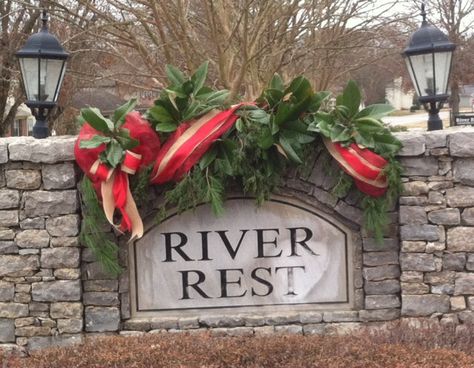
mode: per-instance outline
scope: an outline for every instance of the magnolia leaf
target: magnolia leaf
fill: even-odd
[[[194,94],[196,95],[198,91],[200,91],[202,87],[203,87],[207,76],[208,70],[209,61],[206,61],[202,64],[201,64],[191,78],[192,81],[194,85]]]
[[[360,90],[356,83],[352,80],[350,80],[344,90],[342,96],[342,104],[348,108],[348,116],[351,117],[355,115],[359,110],[361,102],[361,95]]]
[[[186,79],[184,75],[179,69],[172,65],[167,64],[165,68],[166,74],[168,78],[173,85],[180,85],[184,83]]]
[[[165,122],[163,123],[159,123],[155,126],[155,130],[158,132],[166,133],[173,132],[177,129],[177,124],[176,124],[172,122]]]
[[[170,102],[175,109],[175,110],[179,112],[180,110],[177,105],[176,102],[176,94],[173,92],[169,93],[166,89],[165,92],[166,94],[167,92],[167,96]]]
[[[215,106],[209,106],[202,108],[206,105],[200,105],[200,108],[198,109],[193,117],[194,118],[199,117],[197,116],[202,116],[214,109],[215,109]]]
[[[291,106],[288,102],[284,102],[279,105],[279,106],[277,111],[275,115],[274,123],[277,125],[280,125],[287,121],[291,113]]]
[[[298,131],[284,130],[281,134],[290,142],[294,143],[295,144],[307,144],[313,141],[314,141],[315,137],[311,135],[297,132]]]
[[[184,94],[184,96],[179,96],[178,94],[178,97],[185,98],[189,97],[193,92],[194,90],[194,82],[190,80],[189,80],[185,82],[184,82],[181,88],[182,89],[178,89],[178,92],[181,92],[181,90]]]
[[[213,148],[207,151],[202,157],[199,162],[199,166],[201,170],[203,170],[209,166],[215,159],[217,155],[217,151],[215,147],[213,147]]]
[[[274,143],[273,136],[270,129],[269,128],[266,128],[262,129],[261,134],[257,142],[257,143],[260,148],[265,150],[270,148],[273,144]]]
[[[280,136],[279,142],[281,146],[290,160],[295,162],[302,165],[302,161],[297,154],[290,143],[282,136]]]
[[[320,102],[324,101],[331,96],[331,92],[327,91],[320,91],[315,94],[315,99],[319,100]]]
[[[362,131],[367,133],[368,134],[383,133],[387,131],[387,128],[379,121],[378,120],[367,117],[363,118],[361,118],[355,121],[354,124],[357,130],[358,131]]]
[[[85,121],[95,129],[101,132],[106,134],[110,134],[114,129],[114,123],[109,119],[104,117],[101,113],[99,109],[95,108],[88,107],[81,109],[81,115]]]
[[[218,106],[223,104],[229,95],[230,92],[226,90],[219,90],[221,91],[217,91],[201,95],[200,94],[198,99],[204,101],[206,104],[214,106]]]
[[[373,134],[358,130],[356,135],[355,133],[354,138],[356,142],[356,143],[363,146],[367,148],[374,148],[375,146],[375,142]]]
[[[334,111],[340,115],[343,119],[349,119],[350,117],[350,111],[348,107],[344,105],[337,105]]]
[[[308,126],[303,122],[299,120],[295,120],[293,121],[287,122],[283,124],[281,128],[285,130],[296,131],[294,132],[304,133],[302,134],[307,133],[308,129]]]
[[[278,126],[288,122],[298,119],[302,113],[306,111],[308,107],[311,102],[312,96],[308,96],[297,103],[296,104],[288,102],[281,103],[278,107],[278,110],[275,117],[275,122]]]
[[[205,86],[203,86],[203,87],[199,89],[195,95],[195,97],[199,98],[202,95],[208,94],[214,92],[212,88]]]
[[[130,136],[130,131],[127,129],[123,128],[121,129],[120,129],[117,136],[115,137],[120,144],[123,149],[126,150],[130,150],[138,146],[140,142],[136,139],[135,139]]]
[[[107,161],[111,167],[115,168],[119,165],[122,159],[124,152],[121,146],[116,140],[112,140],[110,144],[107,147],[106,153],[106,157]]]
[[[123,105],[116,109],[113,116],[113,120],[117,128],[121,126],[125,121],[125,119],[126,115],[132,111],[135,107],[137,103],[137,99],[136,98],[132,98],[127,102]]]
[[[154,106],[148,110],[148,112],[154,120],[155,120],[160,123],[170,123],[174,122],[174,119],[165,107],[158,105]]]
[[[321,106],[322,103],[327,99],[328,99],[331,94],[330,92],[326,91],[322,91],[317,93],[313,96],[311,103],[309,107],[310,112],[314,112],[318,111]]]
[[[347,141],[351,139],[352,133],[351,129],[343,125],[339,124],[335,124],[332,128],[330,135],[330,138],[332,142],[343,142]]]
[[[201,109],[202,109],[203,105],[197,101],[193,101],[187,108],[184,112],[183,115],[183,120],[185,121],[190,120],[196,116]]]
[[[81,148],[87,149],[96,148],[100,146],[102,144],[107,143],[111,141],[111,137],[99,136],[101,135],[96,135],[89,140],[81,140],[79,146]]]
[[[284,91],[277,89],[268,89],[263,92],[263,96],[262,98],[267,102],[271,109],[272,108],[274,107],[282,100]]]
[[[293,96],[295,96],[297,100],[300,100],[308,98],[313,96],[313,93],[310,82],[304,77],[303,76],[299,76],[292,81],[287,89],[285,90],[285,94],[291,92]]]
[[[334,118],[331,114],[323,112],[322,113],[321,111],[314,114],[314,120],[308,127],[308,131],[314,131],[323,134],[325,137],[330,138],[331,132],[331,130],[334,124]]]
[[[315,137],[308,133],[308,126],[303,122],[299,120],[294,121],[283,124],[281,128],[281,132],[288,140],[296,142],[300,144],[307,144],[314,141]]]
[[[169,97],[170,95],[173,96],[174,100],[176,97],[183,98],[187,98],[188,96],[184,90],[180,87],[178,88],[177,86],[176,88],[170,87],[171,88],[167,88],[164,90],[168,93]]]
[[[80,115],[79,115],[77,116],[76,117],[76,124],[82,127],[86,122],[84,118]]]
[[[257,110],[253,110],[248,113],[248,119],[252,121],[253,122],[264,125],[268,125],[270,121],[270,117],[265,111],[260,109],[255,109]]]
[[[394,111],[395,110],[392,105],[386,104],[374,104],[365,108],[356,114],[354,117],[355,120],[362,118],[369,117],[373,119],[379,119]]]
[[[235,126],[238,132],[242,132],[244,128],[243,122],[242,118],[238,118],[235,123]]]
[[[284,90],[284,84],[283,80],[279,74],[275,73],[270,81],[269,86],[270,89],[277,90],[281,92],[285,91]]]
[[[272,135],[274,135],[278,133],[280,129],[280,127],[275,123],[275,119],[274,115],[270,115],[270,124]]]
[[[375,144],[375,151],[379,154],[385,157],[388,156],[394,156],[402,147],[402,143],[395,137],[389,132],[386,134],[382,134],[374,136]]]

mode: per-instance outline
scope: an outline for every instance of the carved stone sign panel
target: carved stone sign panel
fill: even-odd
[[[280,197],[274,198],[257,208],[253,198],[232,198],[227,201],[224,216],[216,217],[208,206],[204,205],[179,215],[172,215],[159,225],[150,228],[141,239],[131,245],[132,307],[134,315],[166,314],[199,309],[215,309],[223,310],[239,308],[246,310],[253,307],[304,309],[311,309],[335,306],[339,307],[350,306],[352,293],[351,280],[351,251],[349,231],[333,218],[299,201]]]

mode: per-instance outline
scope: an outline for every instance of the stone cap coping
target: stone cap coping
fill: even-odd
[[[9,161],[25,161],[37,163],[54,163],[68,161],[74,161],[74,146],[77,136],[55,136],[44,139],[36,139],[32,137],[8,137],[0,138],[0,165]],[[393,134],[402,142],[404,146],[400,153],[400,156],[414,156],[423,154],[426,149],[448,147],[450,151],[451,156],[460,157],[474,157],[474,127],[451,127],[445,130],[433,131],[420,131],[397,132]]]

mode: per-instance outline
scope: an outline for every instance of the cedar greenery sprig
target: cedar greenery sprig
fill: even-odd
[[[364,214],[364,226],[374,237],[378,243],[383,242],[383,234],[388,222],[387,209],[391,207],[398,196],[401,186],[400,176],[401,172],[401,167],[395,158],[396,153],[401,149],[401,143],[382,122],[381,118],[393,111],[393,106],[385,104],[374,104],[360,110],[361,98],[361,93],[355,81],[349,81],[342,94],[337,96],[335,108],[328,112],[321,111],[314,114],[308,129],[319,133],[328,138],[345,146],[355,143],[370,149],[387,159],[388,163],[383,172],[387,177],[388,187],[386,194],[380,198],[365,197],[361,204]]]
[[[379,119],[393,110],[391,106],[382,104],[372,105],[360,110],[361,94],[356,84],[350,81],[341,95],[336,97],[336,107],[328,108],[329,92],[314,92],[308,80],[303,77],[297,77],[286,85],[280,76],[275,75],[255,103],[243,106],[237,110],[238,120],[221,138],[214,142],[198,163],[178,183],[168,183],[162,186],[164,203],[159,214],[158,222],[165,218],[167,209],[174,207],[179,213],[204,203],[210,203],[213,211],[217,216],[223,212],[226,194],[240,188],[246,194],[254,196],[259,205],[275,192],[290,168],[303,168],[313,153],[321,149],[320,135],[346,146],[355,143],[369,148],[389,161],[384,171],[389,186],[386,194],[380,198],[365,197],[361,203],[364,214],[364,226],[379,242],[383,241],[384,230],[388,222],[387,211],[396,199],[400,190],[400,166],[394,157],[402,145]],[[145,115],[160,136],[162,142],[183,123],[195,119],[216,108],[225,110],[228,90],[216,90],[205,86],[208,65],[206,61],[189,77],[175,67],[168,65],[166,71],[170,84],[162,93]],[[90,108],[81,111],[81,117],[103,134],[81,143],[81,148],[94,148],[105,142],[107,146],[100,159],[114,168],[123,160],[124,150],[132,148],[138,143],[131,139],[126,129],[121,128],[126,114],[132,110],[136,102],[131,101],[118,109],[111,120],[103,117],[97,109]],[[84,179],[83,202],[85,206],[85,224],[80,238],[91,248],[103,265],[113,273],[120,272],[117,256],[117,246],[105,237],[100,228],[105,219],[90,181]],[[133,177],[131,181],[132,191],[137,198],[146,196],[150,168]],[[341,170],[337,184],[333,189],[333,194],[340,198],[345,197],[353,184],[352,179]]]
[[[101,264],[105,271],[112,275],[117,276],[123,271],[118,262],[118,246],[112,241],[108,237],[103,229],[109,225],[106,219],[92,183],[87,177],[84,177],[81,184],[81,201],[82,205],[83,221],[80,235],[80,239],[83,244],[90,248],[96,259]]]

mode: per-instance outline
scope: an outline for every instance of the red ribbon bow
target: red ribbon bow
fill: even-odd
[[[329,152],[336,160],[345,172],[353,178],[358,189],[362,192],[371,196],[376,197],[382,196],[386,192],[388,184],[387,179],[383,171],[388,163],[383,157],[366,148],[362,148],[352,142],[348,147],[344,147],[339,143],[334,143],[327,139],[323,140]]]
[[[130,231],[132,232],[131,240],[136,237],[140,238],[143,234],[143,224],[134,200],[129,188],[128,174],[134,175],[140,166],[142,159],[141,155],[135,153],[127,150],[122,164],[119,170],[115,170],[102,163],[98,160],[94,162],[89,171],[94,178],[101,183],[101,195],[103,203],[104,212],[108,221],[121,232]],[[114,224],[113,217],[116,208],[121,212],[122,219],[119,225]]]
[[[138,140],[139,144],[133,151],[127,150],[120,168],[111,168],[99,160],[100,153],[106,149],[105,143],[94,149],[80,149],[80,140],[88,140],[100,133],[87,124],[83,126],[75,146],[75,153],[76,161],[84,172],[89,176],[101,198],[104,212],[108,221],[117,229],[122,232],[131,231],[131,240],[143,236],[143,224],[135,202],[130,191],[128,175],[134,175],[139,169],[152,163],[155,159],[160,147],[159,138],[146,120],[142,119],[138,111],[127,114],[123,127],[129,130],[131,137]],[[121,215],[121,220],[119,224],[114,224],[114,214],[117,209]]]

